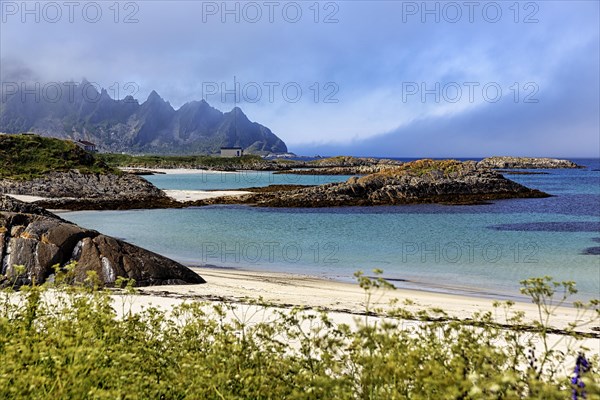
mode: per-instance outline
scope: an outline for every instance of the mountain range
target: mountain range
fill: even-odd
[[[78,84],[70,82],[41,87],[39,90],[31,90],[32,86],[22,87],[3,85],[2,99],[0,103],[0,132],[9,133],[32,132],[45,136],[65,139],[93,141],[101,151],[115,152],[170,154],[209,154],[219,152],[220,147],[242,147],[246,152],[259,154],[288,152],[286,144],[265,126],[250,121],[240,108],[236,107],[224,113],[210,106],[205,100],[188,102],[176,110],[153,90],[144,103],[140,103],[130,95],[120,100],[112,99],[104,88],[99,93],[95,86],[84,80]]]

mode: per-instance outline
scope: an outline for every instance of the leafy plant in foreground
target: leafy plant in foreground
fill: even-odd
[[[18,292],[3,290],[0,314],[0,399],[53,398],[122,399],[534,399],[599,398],[598,355],[585,348],[583,335],[576,330],[588,323],[597,321],[597,302],[577,305],[581,317],[559,334],[549,325],[552,321],[548,315],[575,290],[573,285],[556,284],[547,278],[525,281],[522,288],[541,309],[541,319],[532,325],[508,303],[497,303],[496,312],[505,314],[503,322],[491,312],[478,313],[468,320],[456,320],[436,310],[414,314],[398,307],[385,311],[371,306],[379,293],[389,287],[379,276],[368,278],[359,273],[359,282],[365,290],[365,318],[357,317],[354,323],[342,323],[325,311],[296,308],[289,309],[260,303],[236,304],[188,301],[168,309],[149,306],[140,309],[131,281],[119,280],[126,289],[110,290],[101,288],[92,273],[83,285],[72,285],[70,278],[76,265],[56,270],[53,283],[25,288]],[[557,288],[567,295],[554,300]],[[536,360],[528,360],[529,351],[534,350]],[[576,375],[570,376],[577,359]],[[577,355],[587,350],[587,359]],[[567,346],[556,347],[556,339]]]

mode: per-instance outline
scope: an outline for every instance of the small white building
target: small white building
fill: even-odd
[[[244,153],[243,149],[240,147],[221,147],[220,149],[220,153],[221,157],[240,157],[244,155],[243,153]]]
[[[74,143],[86,151],[91,152],[97,152],[97,147],[94,143],[87,141],[82,140],[78,140],[78,141]]]

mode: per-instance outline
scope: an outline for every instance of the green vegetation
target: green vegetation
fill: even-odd
[[[245,155],[241,157],[196,156],[167,156],[151,155],[135,156],[123,154],[101,154],[97,156],[109,165],[115,167],[163,168],[192,168],[215,167],[236,167],[250,166],[259,163],[265,163],[261,156],[253,155]]]
[[[310,166],[325,166],[334,165],[338,166],[367,164],[369,163],[368,159],[358,157],[350,156],[334,156],[332,157],[322,158],[310,161],[307,164]]]
[[[452,159],[442,160],[422,159],[403,164],[399,166],[391,166],[379,172],[361,177],[358,182],[366,183],[383,178],[390,177],[413,176],[422,177],[429,175],[436,178],[443,177],[455,177],[470,171],[472,167],[468,164]]]
[[[5,178],[20,180],[28,180],[38,177],[53,171],[67,171],[76,169],[83,173],[118,173],[99,160],[70,141],[42,137],[31,134],[10,135],[0,134],[0,179]]]
[[[454,173],[458,173],[468,169],[465,168],[465,164],[459,161],[451,159],[442,160],[422,159],[406,163],[399,167],[399,170],[409,174],[421,176],[434,171],[438,171],[442,173],[446,176]]]
[[[186,302],[167,312],[154,307],[137,312],[131,311],[131,286],[115,297],[97,287],[95,275],[89,274],[86,285],[78,287],[68,285],[75,266],[70,264],[62,272],[57,269],[54,286],[34,286],[18,292],[5,291],[0,299],[0,398],[5,399],[51,398],[56,399],[399,399],[567,399],[575,392],[576,398],[599,399],[598,354],[588,357],[590,368],[580,368],[578,386],[570,382],[577,348],[572,345],[566,354],[546,345],[549,329],[544,312],[564,301],[573,290],[572,282],[558,284],[544,278],[523,282],[525,291],[541,309],[539,325],[523,330],[523,316],[511,310],[510,302],[496,308],[515,329],[504,329],[489,313],[477,314],[469,321],[455,321],[445,317],[440,309],[413,315],[400,308],[377,319],[368,305],[372,296],[390,286],[385,281],[358,275],[369,313],[356,319],[356,327],[334,323],[326,314],[312,310],[271,308],[257,304],[242,306],[213,303]],[[564,338],[576,341],[579,336],[574,332],[586,312],[593,313],[592,320],[598,318],[597,301],[588,306],[575,304],[582,312],[582,318],[567,329]],[[558,290],[563,290],[564,296],[555,299]]]

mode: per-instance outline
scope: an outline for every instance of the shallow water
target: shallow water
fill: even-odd
[[[163,189],[186,190],[228,190],[253,187],[264,187],[270,185],[315,185],[345,181],[351,176],[332,176],[281,174],[276,174],[266,171],[243,171],[235,173],[227,172],[199,171],[198,173],[190,174],[174,174],[154,175],[143,177],[159,188]]]
[[[354,271],[380,268],[397,286],[447,292],[470,293],[508,298],[518,295],[519,280],[534,276],[552,275],[555,279],[576,281],[582,299],[600,297],[600,257],[594,249],[600,246],[600,173],[597,160],[575,160],[591,167],[584,170],[548,170],[549,175],[509,175],[511,179],[554,195],[544,199],[519,199],[498,201],[489,205],[463,206],[426,205],[373,207],[346,207],[322,209],[269,209],[240,206],[218,206],[184,209],[64,213],[65,218],[84,226],[121,238],[183,262],[307,274],[341,280],[351,280]],[[314,184],[348,179],[340,176],[322,177],[261,173],[255,173],[252,185],[247,175],[239,174],[160,175],[149,177],[152,182],[165,189],[231,189],[277,183]]]

